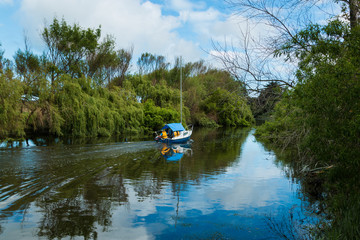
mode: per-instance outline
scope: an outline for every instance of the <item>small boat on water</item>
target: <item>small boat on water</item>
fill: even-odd
[[[169,144],[178,143],[183,143],[187,142],[190,138],[193,130],[193,125],[187,126],[187,129],[192,129],[190,130],[186,130],[182,124],[182,69],[182,59],[180,56],[180,123],[173,123],[167,124],[159,131],[155,132],[156,135],[155,140]]]
[[[193,128],[191,125],[187,127],[190,130],[186,130],[181,123],[169,123],[171,124],[167,124],[159,131],[155,132],[156,134],[155,140],[160,142],[169,143],[167,144],[178,143],[183,143],[187,142],[190,138],[192,134]]]

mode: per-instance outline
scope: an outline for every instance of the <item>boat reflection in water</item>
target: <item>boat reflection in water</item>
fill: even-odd
[[[160,150],[163,157],[168,161],[178,161],[185,155],[191,156],[193,153],[191,147],[191,143],[183,144],[170,144],[162,143],[161,148]]]
[[[193,152],[191,148],[191,141],[186,144],[173,144],[167,145],[169,144],[162,143],[160,151],[163,157],[169,162],[178,162],[179,167],[178,172],[178,181],[173,182],[173,189],[177,200],[175,214],[173,217],[174,223],[175,228],[176,228],[178,224],[178,220],[180,219],[179,214],[181,189],[182,189],[181,164],[181,160],[184,155],[191,156],[192,156]]]

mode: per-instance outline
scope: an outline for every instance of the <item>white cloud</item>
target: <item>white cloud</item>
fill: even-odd
[[[181,11],[180,14],[183,21],[188,21],[194,23],[200,23],[207,22],[216,21],[220,18],[218,17],[222,14],[219,11],[214,9],[210,7],[210,8],[205,11],[192,11],[194,10]]]
[[[57,0],[23,0],[18,15],[26,31],[30,34],[30,38],[36,46],[40,46],[41,40],[39,36],[44,26],[44,20],[51,24],[54,15],[58,18],[64,17],[68,24],[78,23],[83,27],[90,27],[95,28],[101,25],[103,36],[110,34],[115,37],[119,48],[127,48],[134,44],[135,55],[145,52],[149,52],[166,56],[170,59],[177,55],[184,54],[184,57],[193,60],[197,58],[201,55],[201,50],[197,48],[196,43],[182,39],[175,30],[182,25],[179,18],[172,16],[166,16],[162,15],[162,6],[149,1],[131,0],[102,0],[104,1],[90,0],[86,1],[82,0],[75,1],[71,0],[55,1]]]
[[[202,9],[206,8],[206,4],[203,2],[199,2],[195,3],[188,0],[170,0],[167,5],[167,6],[173,10],[178,12],[183,11],[192,11],[196,9]]]
[[[185,0],[173,0],[169,1],[169,7],[176,11],[188,10],[192,10],[195,6],[194,4],[189,1]]]
[[[163,5],[153,3],[148,0],[74,0],[22,0],[17,16],[29,38],[33,47],[39,49],[44,48],[40,35],[45,21],[50,25],[54,17],[60,18],[64,17],[68,24],[76,23],[85,28],[89,27],[94,28],[101,26],[103,36],[110,34],[116,38],[117,48],[129,48],[132,44],[134,48],[134,61],[142,53],[147,52],[165,56],[168,61],[173,61],[174,57],[181,55],[187,61],[196,61],[202,58],[210,58],[202,49],[211,50],[211,40],[222,42],[226,39],[238,39],[239,27],[239,19],[226,15],[217,9],[207,6],[205,1],[197,2],[186,0],[174,0],[164,1]],[[167,8],[179,14],[166,15],[162,14]]]

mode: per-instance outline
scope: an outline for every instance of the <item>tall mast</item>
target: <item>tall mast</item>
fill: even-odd
[[[182,58],[180,55],[180,109],[181,117],[181,121],[180,121],[182,125]]]

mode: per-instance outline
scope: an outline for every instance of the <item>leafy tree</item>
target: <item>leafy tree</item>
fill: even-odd
[[[180,82],[180,65],[182,68],[182,75],[183,79],[188,79],[195,76],[204,74],[207,72],[208,68],[203,60],[198,61],[193,63],[191,62],[186,63],[181,66],[180,61],[180,57],[175,58],[175,63],[173,67],[169,72],[167,79],[166,79],[169,85],[177,88],[179,86]]]
[[[330,165],[335,166],[327,173],[325,193],[325,200],[328,213],[331,223],[323,226],[326,231],[319,233],[321,238],[332,239],[355,239],[359,232],[359,216],[353,213],[359,211],[359,207],[348,207],[359,200],[358,187],[359,177],[358,173],[360,164],[359,156],[360,152],[360,103],[359,99],[360,87],[359,74],[360,52],[358,19],[353,16],[346,20],[339,18],[330,20],[326,25],[310,24],[296,35],[289,41],[278,48],[277,54],[283,54],[289,59],[295,58],[299,61],[297,73],[298,84],[276,107],[274,118],[275,121],[269,122],[259,129],[258,135],[263,139],[267,139],[284,147],[292,146],[297,150],[301,160],[301,164],[311,168]],[[354,11],[358,13],[358,1],[343,1],[349,8],[343,9],[345,15]]]
[[[107,85],[108,87],[115,86],[121,86],[130,67],[130,63],[132,58],[133,48],[128,49],[130,50],[121,49],[116,51],[115,48],[115,41],[113,37],[107,36],[103,41],[96,49],[95,52],[91,53],[87,56],[88,70],[87,76],[93,78],[96,83],[101,86]]]
[[[18,75],[26,88],[25,89],[26,98],[30,98],[34,96],[39,97],[41,89],[44,84],[46,85],[46,81],[43,66],[43,59],[33,54],[28,45],[28,41],[25,37],[25,50],[23,51],[19,49],[16,53],[14,57],[15,63],[15,70]]]
[[[51,71],[52,75],[51,81],[54,81],[59,72],[62,74],[68,74],[72,77],[80,78],[82,74],[86,63],[85,61],[87,56],[95,52],[95,51],[98,46],[98,41],[100,37],[101,31],[100,27],[96,29],[82,29],[79,25],[75,24],[72,26],[68,25],[64,19],[60,21],[54,18],[52,24],[44,28],[42,33],[42,37],[48,49],[47,52],[47,57],[50,63],[49,70]]]
[[[135,87],[136,94],[140,97],[142,102],[146,102],[148,99],[152,99],[156,106],[164,107],[178,105],[180,100],[179,90],[171,87],[163,80],[157,80],[158,84],[154,84],[151,77],[147,75],[142,77],[138,75],[130,78],[133,86]]]
[[[143,53],[139,59],[138,59],[137,63],[139,70],[139,74],[142,75],[149,75],[152,79],[154,81],[158,79],[162,79],[164,74],[165,74],[170,64],[166,62],[165,57],[159,55],[159,56],[148,53]]]
[[[250,98],[250,102],[252,111],[255,118],[259,118],[266,117],[272,112],[277,102],[280,101],[283,91],[283,90],[279,85],[277,82],[270,82],[264,87],[266,88],[261,89],[259,95],[256,97]]]
[[[4,52],[5,51],[0,48],[0,71],[2,71],[3,67],[3,60],[4,56],[3,58]],[[1,44],[0,42],[0,46],[1,48]]]
[[[164,124],[174,122],[178,122],[180,118],[180,112],[176,110],[169,107],[167,108],[163,108],[156,106],[152,100],[149,100],[145,102],[144,107],[144,122],[146,123],[146,127],[151,130],[155,129],[157,130],[164,126]]]
[[[0,45],[0,73],[8,71],[11,71],[12,73],[12,67],[13,69],[12,62],[10,60],[5,58],[4,55],[5,50],[2,50],[1,47],[1,42]]]
[[[116,59],[115,41],[114,38],[108,35],[105,38],[94,51],[87,56],[88,67],[86,76],[92,78],[99,86],[103,86],[111,84],[112,74],[111,69]]]
[[[24,116],[22,112],[21,100],[23,92],[23,87],[22,83],[18,80],[13,78],[13,75],[11,71],[7,70],[4,74],[0,70],[0,142],[8,137],[21,137],[25,135],[25,131],[24,130],[25,126],[24,121]]]
[[[240,97],[233,94],[223,89],[218,88],[218,89],[208,96],[202,103],[201,107],[208,116],[213,120],[222,126],[230,127],[243,126],[250,126],[253,121],[253,117],[250,108],[247,104],[245,98]]]
[[[112,80],[112,84],[116,86],[122,86],[125,79],[127,73],[130,67],[130,63],[132,58],[133,51],[133,47],[129,50],[121,49],[117,51],[116,56],[114,63],[112,67],[112,71],[115,75]]]

